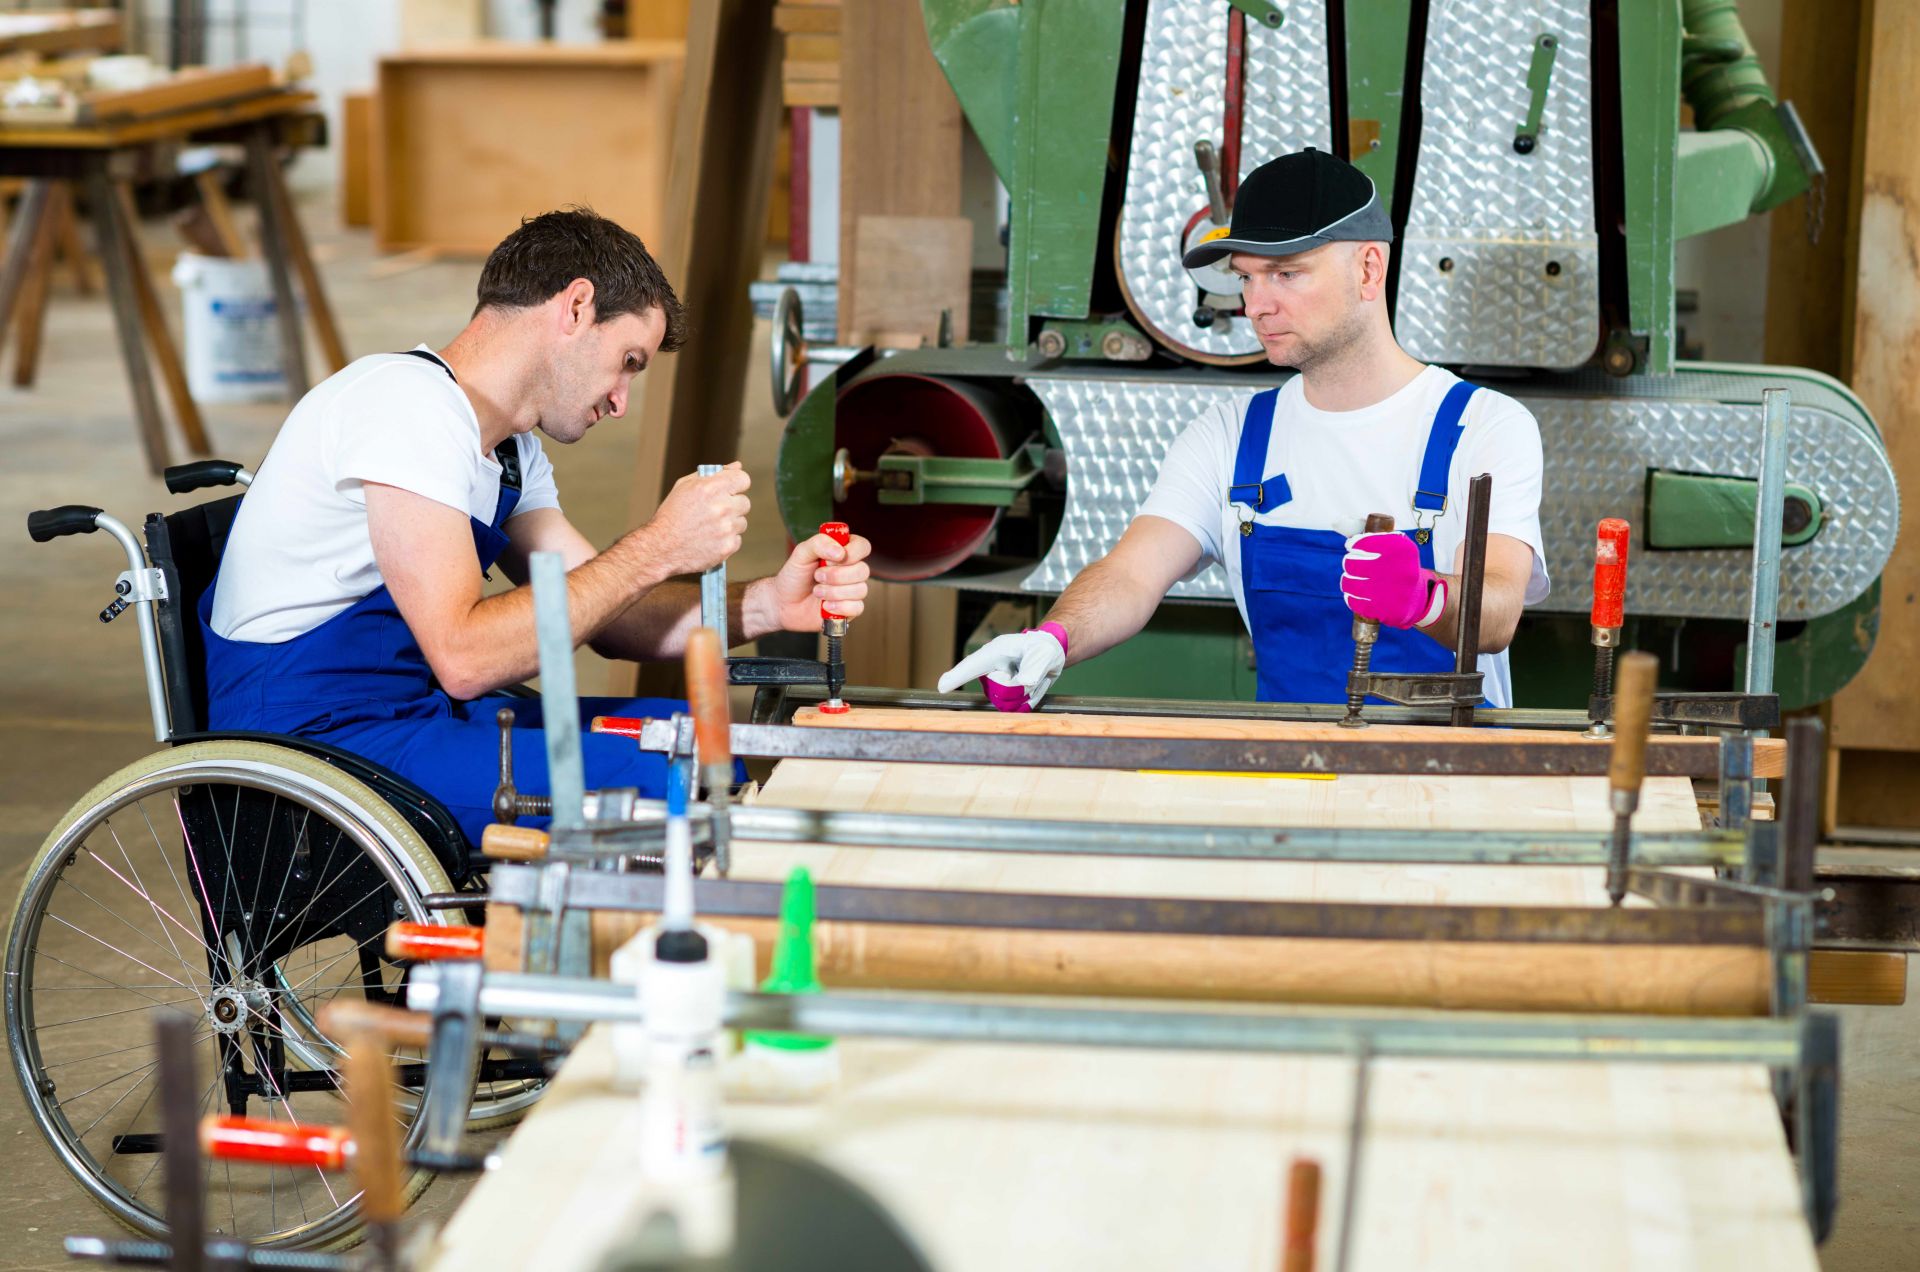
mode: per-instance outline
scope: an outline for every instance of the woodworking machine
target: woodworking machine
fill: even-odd
[[[1170,440],[1207,407],[1277,383],[1228,283],[1180,264],[1184,245],[1226,219],[1241,175],[1274,155],[1313,145],[1349,158],[1376,182],[1396,229],[1389,291],[1397,335],[1409,352],[1522,400],[1539,420],[1546,459],[1542,522],[1553,595],[1525,618],[1511,649],[1516,698],[1531,705],[1576,708],[1587,695],[1589,544],[1601,518],[1624,518],[1639,548],[1622,645],[1662,651],[1664,685],[1719,691],[1740,685],[1763,439],[1757,408],[1765,387],[1791,391],[1779,544],[1777,692],[1786,710],[1829,699],[1869,656],[1899,511],[1893,473],[1874,420],[1845,385],[1809,369],[1679,361],[1673,262],[1678,241],[1802,199],[1816,234],[1825,173],[1792,107],[1770,90],[1730,0],[1046,0],[921,0],[929,44],[1010,197],[1004,327],[992,341],[897,351],[824,347],[793,296],[782,297],[773,331],[775,402],[791,412],[779,456],[778,505],[796,538],[824,520],[850,520],[876,541],[875,575],[960,588],[955,647],[1018,626],[1116,541],[1153,482]],[[1142,636],[1065,674],[1063,692],[1215,700],[1253,697],[1252,655],[1218,566],[1180,585]]]

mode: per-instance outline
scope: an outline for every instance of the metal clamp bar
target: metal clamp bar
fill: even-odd
[[[584,771],[565,565],[560,553],[535,551],[529,558],[539,655],[544,738],[548,761],[552,819],[556,827],[574,827],[583,823]]]
[[[724,559],[700,575],[700,601],[701,625],[714,630],[719,637],[722,653],[732,646],[729,638],[728,615],[727,569]],[[696,470],[698,476],[716,476],[724,470],[720,464],[699,464]]]

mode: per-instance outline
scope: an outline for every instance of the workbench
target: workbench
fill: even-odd
[[[261,244],[275,294],[283,361],[290,397],[299,398],[309,386],[302,314],[311,316],[331,371],[345,365],[345,350],[282,173],[279,153],[282,147],[317,144],[325,138],[312,93],[277,88],[227,100],[197,103],[163,113],[92,123],[0,126],[0,177],[28,178],[0,276],[0,334],[4,334],[33,272],[50,264],[54,203],[76,186],[84,190],[104,267],[120,350],[132,393],[135,422],[150,470],[157,475],[173,461],[152,373],[157,367],[188,450],[198,455],[211,453],[208,439],[140,248],[133,194],[135,181],[172,172],[174,154],[187,144],[239,143],[246,148],[252,187],[261,205]]]
[[[1351,1061],[858,1040],[842,1041],[844,1080],[829,1100],[802,1107],[728,1103],[732,1133],[807,1149],[865,1186],[903,1221],[938,1268],[1269,1268],[1277,1266],[1284,1176],[1295,1155],[1317,1157],[1325,1168],[1318,1266],[1331,1267],[1357,1068]],[[1485,1267],[1813,1269],[1816,1262],[1767,1074],[1756,1066],[1502,1063],[1393,1060],[1372,1065],[1352,1266],[1361,1269]],[[1602,779],[1342,777],[1331,780],[786,761],[774,772],[758,799],[795,807],[1252,824],[1577,829],[1607,824]],[[733,877],[774,880],[804,862],[822,883],[885,882],[940,886],[1418,902],[1605,903],[1599,869],[1122,860],[736,843]],[[595,1028],[446,1231],[438,1268],[592,1267],[595,1244],[620,1227],[637,1193],[628,1153],[637,1101],[608,1089],[609,1047]],[[1650,778],[1637,829],[1684,830],[1700,825],[1688,781]]]

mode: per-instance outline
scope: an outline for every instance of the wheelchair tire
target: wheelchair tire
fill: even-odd
[[[156,753],[121,769],[82,797],[54,828],[27,871],[6,943],[4,1006],[10,1051],[30,1111],[62,1163],[103,1207],[136,1232],[162,1237],[165,1231],[153,1036],[154,1012],[192,1017],[201,1113],[237,1112],[305,1123],[344,1123],[345,1109],[330,1059],[339,1049],[312,1025],[312,1013],[341,992],[396,1002],[403,972],[385,959],[379,938],[391,920],[448,922],[421,903],[425,894],[451,890],[443,868],[407,822],[367,786],[328,764],[288,748],[253,742],[203,742]],[[276,1248],[339,1249],[360,1239],[352,1181],[287,1168],[207,1162],[206,1229]],[[398,1055],[399,1107],[409,1149],[423,1132],[417,1112],[435,1075],[418,1056]],[[520,1080],[502,1098],[477,1100],[468,1126],[477,1129],[511,1122],[539,1095],[540,1082]],[[412,1170],[403,1185],[409,1204],[429,1184],[431,1173]]]

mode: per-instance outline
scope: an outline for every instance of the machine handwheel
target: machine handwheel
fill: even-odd
[[[449,922],[422,904],[424,894],[451,890],[445,872],[421,838],[370,788],[315,758],[281,746],[207,741],[147,756],[101,782],[62,818],[27,871],[6,946],[4,1010],[14,1066],[30,1111],[62,1162],[105,1209],[139,1233],[165,1235],[154,1023],[164,1013],[194,1020],[199,1113],[230,1112],[301,1124],[345,1121],[335,1062],[340,1049],[312,1023],[323,1004],[341,994],[397,1003],[404,973],[381,950],[390,921]],[[354,1192],[345,1179],[287,1168],[221,1163],[208,1170],[206,1222],[211,1230],[272,1246],[322,1248],[350,1244],[359,1234]],[[405,1049],[394,1052],[405,1144],[415,1144],[427,1083],[448,1080]],[[499,1125],[538,1098],[540,1083],[522,1078],[478,1089],[470,1125]],[[406,1186],[409,1201],[427,1186],[431,1174],[413,1171]]]
[[[772,402],[777,415],[783,418],[791,414],[800,399],[803,373],[807,358],[802,305],[797,291],[790,287],[783,290],[776,303],[772,320],[769,346]]]

